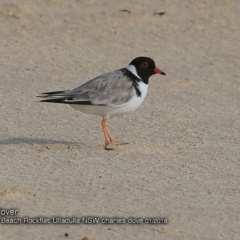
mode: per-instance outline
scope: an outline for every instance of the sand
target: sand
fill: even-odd
[[[167,218],[167,224],[36,224],[0,224],[0,239],[100,239],[240,239],[240,104],[240,2],[224,0],[153,1],[68,0],[0,0],[0,162],[1,166],[0,183],[0,209],[19,209],[18,218],[25,217],[75,217],[81,219],[90,216],[127,219],[131,217],[144,220],[148,218]],[[142,106],[135,112],[125,116],[111,119],[109,127],[115,137],[130,143],[111,151],[104,150],[104,140],[99,117],[78,112],[66,105],[39,103],[36,97],[41,92],[71,89],[98,75],[126,66],[134,58],[142,55],[151,56],[167,76],[153,76],[150,81],[148,94]]]

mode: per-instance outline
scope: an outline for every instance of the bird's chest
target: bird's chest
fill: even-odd
[[[132,111],[139,107],[141,105],[145,98],[147,93],[148,88],[148,84],[142,83],[144,82],[139,82],[137,86],[134,89],[133,95],[130,101],[129,102],[129,107]]]

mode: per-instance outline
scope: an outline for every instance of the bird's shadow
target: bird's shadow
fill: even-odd
[[[10,145],[25,144],[34,145],[32,144],[40,145],[55,144],[72,145],[79,145],[82,143],[80,142],[75,142],[60,140],[49,139],[37,138],[30,138],[22,137],[18,137],[16,138],[12,138],[4,139],[0,140],[0,145]]]

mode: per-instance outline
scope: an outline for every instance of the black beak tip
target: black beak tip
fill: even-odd
[[[161,72],[161,75],[167,76],[166,75],[164,72]]]

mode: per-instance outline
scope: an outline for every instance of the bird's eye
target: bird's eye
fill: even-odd
[[[148,63],[146,62],[142,62],[141,65],[143,68],[147,68],[148,67]]]

